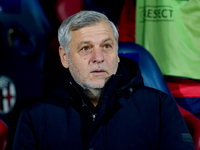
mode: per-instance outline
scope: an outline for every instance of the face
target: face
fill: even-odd
[[[102,88],[107,80],[111,75],[116,73],[118,65],[119,60],[118,56],[117,43],[114,37],[113,31],[108,22],[103,21],[98,24],[81,28],[75,31],[71,31],[72,39],[70,43],[70,54],[69,59],[70,57],[69,69],[72,76],[76,82],[84,88]]]

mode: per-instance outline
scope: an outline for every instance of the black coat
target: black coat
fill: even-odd
[[[17,129],[14,144],[14,150],[19,149],[39,149],[43,150],[48,149],[57,150],[83,150],[81,149],[90,150],[154,150],[158,149],[167,150],[195,150],[194,146],[192,142],[192,138],[178,109],[174,100],[164,93],[154,89],[143,86],[143,81],[137,65],[134,61],[131,68],[120,64],[118,70],[117,74],[112,76],[106,84],[101,94],[100,102],[96,109],[92,104],[88,98],[84,93],[81,87],[74,82],[68,70],[66,72],[65,78],[52,93],[50,97],[45,99],[44,101],[28,108],[22,110]]]

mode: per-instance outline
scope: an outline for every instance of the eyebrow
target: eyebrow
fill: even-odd
[[[81,45],[86,44],[90,44],[92,42],[88,41],[83,41],[79,43],[78,46],[79,47],[81,47]],[[113,44],[113,40],[110,38],[106,38],[108,39],[102,40],[102,43],[104,43],[108,41],[111,41]]]
[[[83,41],[79,43],[78,43],[77,47],[78,49],[82,47],[81,46],[85,44],[89,44],[91,42],[87,41]]]
[[[104,43],[108,41],[114,42],[113,41],[111,38],[110,38],[103,40],[102,44],[103,43]]]
[[[87,44],[91,43],[88,41],[84,41],[82,42],[81,42],[77,45]]]

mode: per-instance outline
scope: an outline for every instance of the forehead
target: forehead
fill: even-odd
[[[73,40],[73,36],[75,39],[75,37],[80,39],[81,38],[88,37],[92,37],[102,35],[106,36],[106,35],[111,37],[114,38],[114,34],[110,24],[106,21],[104,20],[100,22],[92,25],[85,26],[81,28],[77,29],[79,30],[71,31],[70,33],[72,37]]]

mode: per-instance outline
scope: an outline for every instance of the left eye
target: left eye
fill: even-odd
[[[105,49],[112,47],[108,44],[103,46],[105,47],[103,48],[107,48]]]

